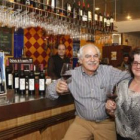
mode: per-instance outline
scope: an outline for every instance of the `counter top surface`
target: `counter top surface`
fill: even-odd
[[[0,107],[0,121],[11,119],[13,119],[13,118],[27,115],[51,109],[63,106],[68,105],[73,103],[73,98],[71,94],[64,95],[59,97],[59,98],[55,100],[51,100],[45,97],[33,96],[27,96],[29,95],[23,96],[23,95],[21,96],[17,94],[13,94],[13,91],[7,94],[7,99],[8,99],[6,104],[1,106]]]

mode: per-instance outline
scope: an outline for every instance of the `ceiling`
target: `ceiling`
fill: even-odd
[[[89,4],[90,4],[90,8],[93,12],[94,7],[98,7],[101,9],[97,12],[100,13],[100,11],[103,15],[104,13],[113,15],[117,22],[118,21],[129,20],[125,18],[129,15],[130,17],[131,15],[131,20],[136,19],[140,19],[140,0],[74,0],[76,1],[77,4],[78,2],[79,1],[83,2],[84,1],[86,5]],[[73,2],[73,0],[60,0],[64,2],[64,5],[68,2],[72,4]]]

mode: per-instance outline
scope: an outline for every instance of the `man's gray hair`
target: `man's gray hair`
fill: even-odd
[[[93,44],[87,44],[83,46],[79,49],[78,55],[77,53],[79,59],[83,57],[83,51],[86,47],[90,47],[89,46],[94,48],[97,52],[99,57],[101,56],[101,54],[99,48]]]

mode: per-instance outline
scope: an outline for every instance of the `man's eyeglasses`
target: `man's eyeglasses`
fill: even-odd
[[[138,61],[133,61],[135,62],[132,62],[132,65],[136,67],[136,66],[140,65],[140,63],[136,62]]]

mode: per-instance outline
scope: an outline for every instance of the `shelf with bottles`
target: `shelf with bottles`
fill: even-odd
[[[94,19],[91,11],[87,11],[83,3],[82,15],[80,15],[81,13],[79,12],[75,13],[73,8],[71,12],[67,9],[63,9],[56,7],[52,7],[49,5],[30,0],[30,4],[23,3],[23,1],[17,2],[12,2],[7,0],[3,0],[2,5],[0,5],[1,12],[0,17],[0,21],[2,24],[2,26],[15,27],[15,31],[16,30],[20,28],[36,27],[40,27],[47,31],[49,35],[50,34],[53,34],[70,35],[70,37],[75,38],[75,37],[80,38],[81,36],[81,30],[86,29],[86,33],[88,34],[94,34],[95,30],[99,30],[102,32],[106,32],[108,33],[113,31],[113,29],[110,25],[112,24],[107,24],[107,19],[101,21]]]

